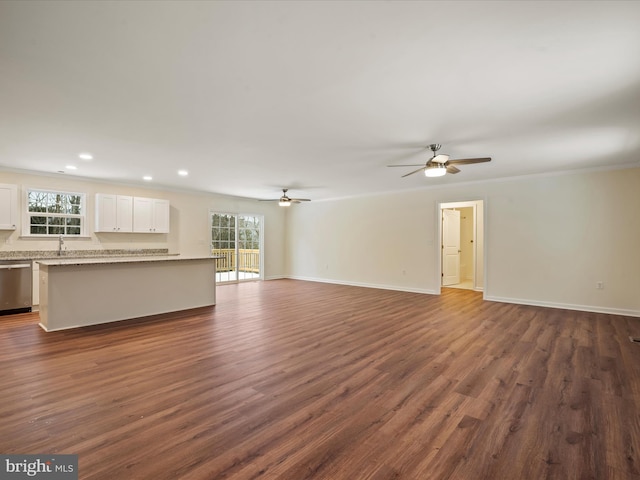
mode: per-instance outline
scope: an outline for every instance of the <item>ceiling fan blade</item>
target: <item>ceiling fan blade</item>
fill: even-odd
[[[449,160],[448,164],[461,164],[459,165],[469,164],[482,163],[491,161],[491,157],[487,157],[485,158],[475,158],[467,159]]]
[[[416,173],[420,171],[423,171],[426,167],[427,166],[423,166],[423,167],[411,172],[401,176],[401,178],[403,178]]]
[[[279,199],[258,199],[258,201],[266,202],[270,202],[279,201]]]
[[[447,165],[446,169],[447,173],[454,174],[459,173],[460,171],[459,169],[452,165]]]
[[[292,198],[291,197],[290,201],[297,203],[309,201],[311,201],[310,199]]]
[[[406,164],[404,165],[387,165],[387,167],[412,167],[423,166],[424,168],[424,164]]]

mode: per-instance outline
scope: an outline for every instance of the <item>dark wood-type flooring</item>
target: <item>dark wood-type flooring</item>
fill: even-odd
[[[78,454],[80,479],[328,479],[332,480],[389,479],[640,479],[640,344],[631,343],[629,336],[640,336],[640,319],[482,301],[481,293],[447,289],[437,296],[289,280],[219,286],[217,307],[48,334],[37,326],[37,313],[0,317],[0,453]]]

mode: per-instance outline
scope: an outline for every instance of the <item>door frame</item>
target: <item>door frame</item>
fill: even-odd
[[[239,248],[237,243],[238,225],[238,217],[243,216],[260,217],[260,231],[259,248],[260,252],[259,265],[260,272],[258,278],[240,279],[239,272],[239,261],[236,267],[236,280],[223,281],[219,282],[216,279],[216,284],[230,284],[251,281],[263,281],[265,276],[264,273],[264,214],[241,213],[227,212],[210,209],[208,214],[209,245],[208,249],[211,253],[213,240],[212,235],[212,230],[211,219],[214,214],[223,215],[230,215],[236,217],[235,227],[236,241],[236,245],[235,249],[237,254]]]
[[[474,259],[473,264],[474,286],[474,291],[482,291],[485,299],[487,290],[487,252],[488,248],[487,207],[487,202],[486,198],[477,198],[472,200],[454,201],[440,201],[436,203],[435,228],[436,232],[435,253],[436,264],[440,266],[435,269],[436,275],[436,294],[441,294],[442,288],[442,224],[443,209],[473,207],[474,237]],[[482,287],[478,287],[477,265],[478,261],[477,232],[478,221],[477,208],[479,204],[482,206],[482,268]]]

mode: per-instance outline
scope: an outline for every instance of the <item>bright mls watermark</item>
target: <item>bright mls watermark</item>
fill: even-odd
[[[78,455],[8,455],[0,454],[0,480],[38,479],[49,480],[78,480]]]

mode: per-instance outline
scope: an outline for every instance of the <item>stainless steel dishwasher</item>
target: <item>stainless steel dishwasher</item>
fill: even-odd
[[[32,263],[28,260],[0,260],[0,315],[31,311],[32,305]]]

